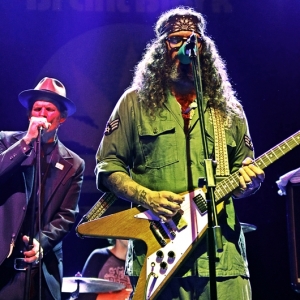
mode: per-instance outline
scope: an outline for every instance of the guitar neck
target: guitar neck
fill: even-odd
[[[259,157],[253,163],[262,169],[264,169],[268,166],[287,153],[293,149],[300,144],[300,130],[268,151]],[[216,201],[220,200],[229,194],[235,189],[239,186],[239,171],[235,172],[222,181],[216,185],[215,191],[215,195]]]
[[[112,193],[106,193],[102,195],[102,196],[96,203],[89,211],[84,217],[85,221],[84,219],[85,222],[94,220],[100,218],[115,201],[118,198]]]

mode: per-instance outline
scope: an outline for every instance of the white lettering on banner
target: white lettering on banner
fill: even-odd
[[[197,6],[195,10],[201,11],[205,0],[200,0],[196,1],[192,0],[26,0],[26,9],[32,11],[60,11],[72,9],[72,10],[80,12],[100,12],[139,13],[152,13],[164,11],[180,5],[193,7]],[[230,13],[233,11],[233,7],[229,0],[210,0],[208,5],[209,5],[214,13]]]

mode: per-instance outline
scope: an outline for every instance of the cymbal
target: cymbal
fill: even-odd
[[[247,232],[255,231],[257,228],[258,227],[252,224],[239,222],[241,223],[240,224],[244,233],[249,233]]]
[[[74,276],[76,277],[67,277],[63,278],[62,287],[62,292],[68,293],[72,293],[76,291],[79,283],[79,293],[104,293],[117,291],[125,289],[124,285],[120,283],[112,282],[111,281],[98,278],[94,278],[80,277]]]

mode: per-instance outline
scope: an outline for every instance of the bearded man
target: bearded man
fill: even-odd
[[[188,200],[184,193],[198,188],[198,179],[206,176],[204,159],[210,158],[217,160],[216,151],[222,144],[218,144],[212,115],[212,111],[219,116],[224,130],[225,160],[228,165],[229,175],[237,171],[237,184],[226,196],[223,213],[217,216],[222,234],[223,251],[216,254],[215,260],[216,282],[218,299],[251,299],[251,291],[244,236],[234,209],[233,199],[240,198],[253,194],[259,187],[264,178],[264,172],[253,164],[254,153],[247,122],[242,106],[236,97],[228,78],[224,62],[219,55],[212,39],[207,36],[205,30],[205,20],[201,14],[188,7],[178,7],[162,14],[155,25],[156,37],[147,47],[143,57],[136,67],[132,85],[122,96],[111,114],[96,156],[97,162],[95,170],[98,189],[104,192],[110,191],[117,196],[147,209],[142,219],[150,216],[149,222],[150,228],[156,221],[153,232],[162,246],[156,253],[156,260],[147,256],[147,241],[142,239],[143,233],[129,242],[126,271],[130,277],[134,291],[131,296],[135,299],[143,299],[137,294],[138,286],[145,286],[144,298],[154,295],[155,299],[210,299],[210,275],[207,242],[205,235],[181,262],[176,259],[185,254],[179,249],[189,243],[194,244],[184,232],[195,225],[187,221],[181,228],[174,219],[179,213],[188,219],[197,214],[197,210],[190,209],[186,216],[185,209]],[[195,47],[201,65],[201,84],[203,88],[202,106],[204,113],[204,131],[208,146],[208,157],[205,157],[201,135],[200,120],[192,64],[182,63],[178,53],[191,36],[196,36]],[[159,291],[154,293],[157,283],[166,276],[175,263],[178,267]],[[150,261],[147,281],[140,283],[142,266]],[[183,240],[165,255],[164,251],[182,235]],[[160,224],[165,232],[161,233]],[[140,228],[131,228],[134,232]]]

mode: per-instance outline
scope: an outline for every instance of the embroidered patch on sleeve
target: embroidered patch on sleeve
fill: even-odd
[[[253,146],[252,141],[247,135],[244,135],[244,141],[246,146],[252,151],[254,150]]]
[[[119,128],[120,119],[119,118],[114,120],[109,123],[109,121],[106,125],[106,129],[105,127],[104,135],[108,136],[109,135],[115,130]]]

